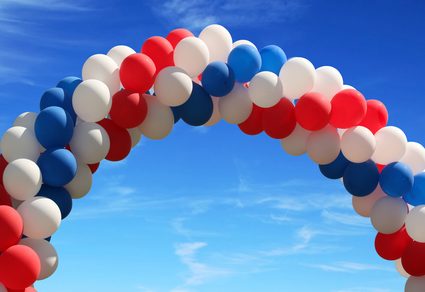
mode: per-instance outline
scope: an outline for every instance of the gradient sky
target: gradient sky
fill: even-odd
[[[61,264],[53,277],[36,284],[40,292],[196,292],[391,292],[402,291],[405,282],[395,271],[393,263],[382,260],[375,253],[373,243],[375,233],[368,220],[357,216],[352,210],[350,197],[338,181],[329,181],[321,176],[317,167],[306,156],[294,158],[284,153],[278,141],[262,135],[251,137],[243,135],[238,128],[222,122],[212,128],[192,128],[179,122],[170,136],[160,142],[144,139],[125,161],[117,163],[103,163],[94,180],[93,190],[85,198],[74,202],[74,209],[52,240],[59,254]],[[82,64],[92,54],[105,53],[115,45],[124,44],[139,50],[144,39],[156,34],[164,36],[174,27],[187,27],[198,33],[206,24],[219,23],[227,27],[235,40],[248,38],[260,48],[271,43],[281,46],[289,57],[300,56],[310,59],[316,67],[330,65],[339,69],[346,83],[355,86],[368,98],[379,98],[389,107],[391,125],[402,127],[410,140],[425,144],[425,37],[425,1],[380,1],[246,0],[242,1],[192,0],[139,1],[121,0],[0,0],[0,131],[6,131],[17,115],[26,111],[37,111],[40,95],[65,76],[80,75]]]

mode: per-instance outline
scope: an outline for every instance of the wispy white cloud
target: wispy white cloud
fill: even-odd
[[[188,218],[180,217],[171,220],[171,225],[174,231],[175,232],[179,235],[183,236],[187,238],[202,237],[209,237],[214,236],[214,237],[219,235],[218,233],[202,230],[196,230],[188,228],[185,224],[185,222],[189,220]]]
[[[356,214],[349,214],[341,212],[326,210],[321,211],[321,216],[326,222],[331,223],[335,223],[352,226],[361,227],[370,227],[370,221],[367,219]]]
[[[393,290],[379,288],[371,287],[354,287],[352,288],[344,289],[333,291],[336,292],[389,292]]]
[[[336,272],[351,273],[369,271],[394,271],[394,269],[390,269],[388,266],[382,266],[365,263],[351,262],[334,262],[336,263],[326,264],[307,264],[306,266],[317,269],[319,269],[326,272]]]

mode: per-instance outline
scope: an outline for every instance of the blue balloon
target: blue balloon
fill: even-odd
[[[199,126],[204,124],[211,118],[213,111],[213,104],[211,96],[207,93],[203,87],[194,82],[192,92],[188,100],[182,105],[178,107],[178,111],[183,121],[190,125],[195,126]]]
[[[257,49],[252,46],[248,45],[239,45],[232,50],[228,58],[228,62],[229,66],[233,69],[235,76],[236,81],[241,82],[247,82],[251,80],[259,71],[261,67],[261,58],[260,54]]]
[[[174,120],[174,124],[176,124],[180,119],[180,115],[179,108],[177,107],[171,107],[172,112],[173,114]]]
[[[425,171],[414,176],[414,181],[413,186],[410,192],[404,194],[403,199],[408,203],[413,206],[416,206],[425,204]]]
[[[35,134],[37,138],[41,145],[47,149],[54,148],[64,148],[70,141],[72,137],[74,128],[74,123],[72,118],[63,108],[55,106],[51,106],[42,110],[38,115],[36,119],[34,128]]]
[[[51,186],[58,187],[64,186],[72,180],[76,174],[77,168],[77,162],[73,154],[66,149],[60,148],[58,149],[53,149],[47,150],[41,154],[37,162],[41,172],[44,183]]]
[[[64,90],[65,94],[68,98],[72,99],[73,94],[76,88],[82,81],[80,78],[72,76],[68,77],[67,77],[61,80],[57,85],[58,88],[62,88]]]
[[[332,162],[328,164],[324,165],[319,165],[319,168],[322,174],[326,177],[332,179],[338,179],[342,177],[343,177],[345,170],[350,162],[350,161],[346,159],[344,155],[343,155],[341,151],[340,153],[336,159]]]
[[[260,71],[269,71],[274,73],[277,75],[279,75],[281,68],[287,60],[287,57],[284,51],[279,47],[275,45],[268,45],[270,46],[263,47],[260,51],[261,59],[262,61],[262,65]]]
[[[202,74],[202,85],[207,92],[212,96],[221,97],[226,95],[230,93],[234,87],[235,81],[235,77],[232,69],[225,63],[216,61],[209,64],[206,68]]]
[[[59,208],[61,212],[62,219],[66,218],[70,213],[72,209],[72,198],[68,191],[65,188],[61,187],[54,187],[44,184],[43,184],[40,190],[36,196],[40,196],[48,198],[55,202],[56,204]]]
[[[366,196],[373,192],[376,188],[378,184],[379,180],[379,173],[378,169],[376,165],[373,161],[369,160],[362,163],[352,163],[350,162],[345,170],[343,178],[344,185],[347,191],[351,194],[355,196],[361,197]]]
[[[50,242],[52,237],[52,236],[48,237],[43,239],[47,241]],[[29,238],[25,235],[23,233],[21,237],[22,239],[27,238]]]
[[[413,173],[409,166],[401,162],[394,162],[385,166],[381,173],[380,179],[379,183],[383,191],[390,196],[395,197],[399,197],[404,195],[412,190],[414,179]]]

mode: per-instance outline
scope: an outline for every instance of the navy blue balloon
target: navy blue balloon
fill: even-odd
[[[336,159],[332,162],[328,164],[324,165],[319,165],[319,168],[322,174],[326,177],[332,179],[338,179],[342,177],[343,177],[345,170],[350,162],[350,161],[346,159],[344,155],[343,155],[341,151],[340,153]]]
[[[260,54],[256,48],[250,45],[239,45],[232,50],[228,58],[228,64],[234,72],[236,81],[241,82],[247,82],[251,80],[260,69],[262,64]]]
[[[195,126],[199,126],[204,124],[211,118],[213,111],[213,104],[211,96],[206,92],[204,88],[197,83],[193,82],[193,87],[192,92],[188,100],[182,105],[178,107],[179,114],[183,121],[190,125]]]
[[[260,71],[269,71],[274,73],[277,75],[279,75],[281,68],[287,60],[287,57],[284,51],[279,47],[275,45],[268,45],[270,46],[263,47],[260,51],[261,58],[262,62],[262,65]]]
[[[66,149],[60,148],[58,149],[53,149],[47,150],[41,154],[37,162],[42,174],[43,182],[48,185],[56,187],[60,187],[66,185],[73,179],[76,174],[77,168],[77,162],[73,154]]]
[[[414,176],[414,181],[413,186],[410,192],[404,194],[403,199],[408,203],[413,206],[416,206],[425,204],[425,171]]]
[[[65,188],[61,187],[54,187],[44,184],[43,184],[40,190],[36,196],[40,196],[48,198],[55,202],[56,204],[59,208],[61,212],[61,215],[62,219],[66,218],[70,213],[72,209],[72,198],[68,191]]]
[[[230,93],[234,87],[235,81],[235,77],[233,71],[226,63],[217,61],[211,63],[207,66],[202,74],[202,85],[207,92],[212,96],[221,97],[226,95]]]
[[[411,191],[412,187],[413,187],[414,177],[413,173],[409,166],[401,162],[394,162],[385,166],[382,170],[379,183],[383,191],[390,196],[395,197],[400,197],[407,193]]]
[[[48,237],[43,240],[45,240],[49,242],[51,241],[52,236]],[[23,234],[21,237],[22,239],[27,238],[29,238],[27,236]]]
[[[42,96],[40,100],[40,110],[42,110],[46,108],[51,106],[55,106],[64,107],[65,101],[65,93],[63,89],[62,88],[54,87],[56,88],[51,88],[45,91]]]
[[[172,112],[173,114],[174,120],[174,124],[175,124],[180,120],[180,116],[179,107],[171,107]]]
[[[352,163],[350,162],[345,170],[343,178],[344,185],[347,191],[351,194],[355,196],[361,197],[366,196],[373,192],[376,188],[378,184],[379,180],[379,173],[378,169],[376,165],[373,161],[369,160],[362,163]]]
[[[37,139],[41,145],[47,149],[54,148],[63,148],[68,145],[73,135],[74,126],[74,122],[71,116],[63,108],[55,106],[51,106],[42,110],[38,115],[36,119],[34,129]]]

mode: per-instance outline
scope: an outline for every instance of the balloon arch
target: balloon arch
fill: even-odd
[[[334,67],[324,66],[316,69],[308,59],[299,57],[287,58],[283,50],[273,44],[259,50],[248,40],[233,41],[228,31],[220,25],[209,25],[196,37],[187,29],[177,29],[170,32],[166,38],[155,36],[145,40],[139,53],[126,46],[115,46],[106,54],[96,54],[87,59],[82,68],[82,79],[68,76],[42,95],[39,113],[27,112],[20,115],[2,137],[1,144],[0,168],[2,180],[0,186],[0,291],[34,291],[33,284],[52,275],[58,266],[58,256],[49,240],[72,209],[72,200],[82,198],[91,189],[92,177],[102,160],[118,161],[124,159],[142,136],[152,139],[161,139],[167,136],[179,119],[192,126],[211,126],[222,119],[239,127],[241,131],[249,135],[256,135],[264,132],[273,139],[279,139],[284,150],[291,155],[307,154],[318,165],[322,174],[331,179],[342,179],[345,188],[352,196],[353,209],[361,216],[369,217],[377,233],[375,244],[376,251],[384,259],[393,261],[400,274],[407,277],[406,292],[425,291],[425,188],[425,150],[422,145],[408,141],[402,130],[393,126],[387,126],[388,114],[384,104],[377,100],[367,100],[359,91],[343,83],[342,75]]]

